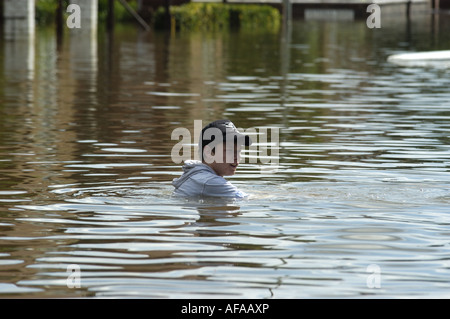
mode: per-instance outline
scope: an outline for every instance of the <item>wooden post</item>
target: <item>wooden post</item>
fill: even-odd
[[[114,9],[114,0],[108,0],[107,19],[107,29],[110,30],[114,29],[114,22],[115,18]]]
[[[0,1],[0,21],[3,26],[4,20],[4,1]]]
[[[63,21],[64,17],[63,0],[57,0],[57,5],[55,18],[56,20],[56,27],[57,39],[58,47],[60,43],[61,45],[62,37],[63,37],[64,23]]]
[[[170,9],[171,1],[169,0],[165,0],[165,27],[168,29],[172,28],[171,27],[171,18]]]
[[[290,24],[292,20],[292,4],[290,0],[283,0],[283,21],[284,25]]]

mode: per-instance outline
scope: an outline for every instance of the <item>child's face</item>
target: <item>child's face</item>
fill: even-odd
[[[215,159],[212,162],[208,164],[219,176],[230,176],[234,175],[239,164],[241,157],[241,146],[235,143],[223,143],[221,148],[220,144],[216,148],[216,152],[211,156]]]

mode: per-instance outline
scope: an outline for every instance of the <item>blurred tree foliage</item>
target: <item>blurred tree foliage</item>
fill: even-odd
[[[40,24],[44,24],[53,23],[55,20],[55,18],[58,0],[37,0],[35,9],[36,11],[35,18],[36,16],[36,21]],[[66,7],[67,7],[68,3],[65,3]],[[69,1],[65,1],[63,2],[67,2]]]
[[[236,4],[218,3],[190,3],[183,5],[170,7],[170,21],[171,27],[180,30],[190,30],[207,29],[211,30],[231,28],[235,28],[250,29],[255,31],[260,30],[278,30],[281,22],[281,14],[277,9],[267,5]],[[58,0],[36,0],[36,19],[38,24],[49,24],[54,23],[58,4]],[[133,17],[119,1],[114,1],[115,9],[115,21],[120,22],[134,21]],[[167,18],[164,7],[160,7],[155,13],[153,18],[153,22],[156,28],[164,26]],[[99,0],[99,22],[106,21],[107,17],[108,0]],[[127,0],[128,4],[137,11],[138,5],[137,0]],[[69,4],[69,0],[63,0],[63,12],[68,16],[66,10]]]
[[[38,24],[46,24],[53,23],[55,20],[56,12],[58,4],[58,0],[36,0],[36,19]],[[132,16],[119,1],[114,1],[115,8],[114,13],[116,21],[120,22],[131,21],[134,19]],[[106,21],[107,16],[107,12],[108,0],[99,0],[99,21]],[[136,0],[129,0],[128,3],[133,9],[137,10],[138,5]],[[63,0],[63,11],[67,16],[68,14],[66,10],[69,4],[69,0]]]
[[[275,30],[279,29],[281,21],[281,14],[277,9],[267,5],[234,4],[214,3],[190,3],[183,5],[170,7],[171,23],[172,28],[179,30],[191,30],[206,29],[213,30],[218,29],[233,28]],[[161,7],[156,11],[154,19],[155,27],[162,27],[166,18],[165,8]]]
[[[135,21],[134,17],[130,14],[120,2],[116,0],[115,2],[114,0],[114,14],[115,20],[116,22],[120,22]],[[108,0],[99,0],[99,21],[106,21],[107,17],[107,12]],[[138,10],[138,5],[137,0],[127,0],[128,4],[136,11]]]

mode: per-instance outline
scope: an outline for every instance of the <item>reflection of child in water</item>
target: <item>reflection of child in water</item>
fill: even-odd
[[[206,196],[243,198],[248,195],[238,189],[223,177],[234,175],[239,164],[240,160],[240,154],[242,146],[248,146],[252,143],[249,136],[241,134],[230,120],[218,120],[207,125],[202,130],[199,143],[199,150],[202,161],[189,160],[184,163],[182,176],[173,180],[173,184],[175,188],[174,194],[187,197],[197,197]]]

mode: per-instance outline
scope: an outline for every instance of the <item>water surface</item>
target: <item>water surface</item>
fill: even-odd
[[[450,159],[450,75],[446,68],[404,68],[385,62],[390,54],[409,51],[449,49],[449,22],[425,17],[408,22],[399,20],[378,30],[368,29],[364,21],[349,22],[295,21],[290,32],[198,32],[175,34],[160,32],[143,33],[134,26],[118,26],[112,36],[101,30],[97,39],[74,39],[67,34],[59,43],[51,29],[40,28],[31,42],[2,41],[0,96],[0,297],[276,298],[449,297],[450,254],[449,207],[450,199],[448,166]],[[246,160],[230,180],[251,196],[243,201],[188,201],[171,197],[171,180],[181,174],[181,165],[173,163],[171,132],[180,127],[194,130],[194,120],[210,121],[227,116],[239,127],[280,130],[278,170]],[[81,288],[67,286],[68,266],[77,265],[81,272]]]

